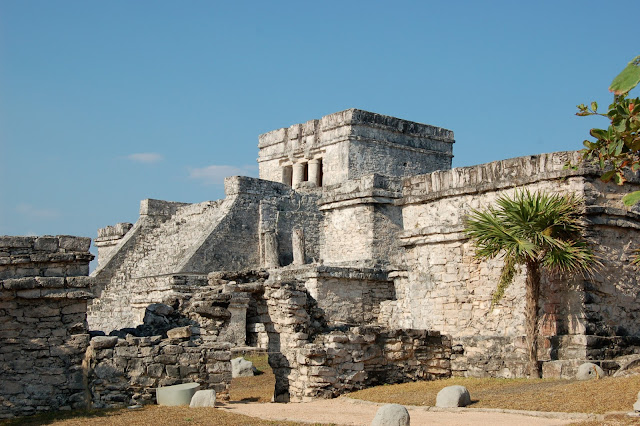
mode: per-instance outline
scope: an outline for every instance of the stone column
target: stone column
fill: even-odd
[[[297,228],[293,229],[292,238],[293,260],[293,265],[300,265],[305,264],[305,246],[303,229]]]
[[[282,183],[288,185],[292,186],[292,167],[290,166],[284,166],[282,170]]]
[[[308,164],[309,182],[313,182],[316,186],[320,186],[320,181],[321,171],[320,169],[321,163],[319,159],[311,159]]]
[[[304,180],[304,164],[302,163],[297,163],[293,164],[293,172],[292,185],[294,188]]]
[[[262,265],[266,268],[272,268],[279,267],[279,260],[277,240],[275,231],[268,231],[263,233],[263,253],[264,265]]]
[[[231,315],[228,326],[221,334],[221,341],[230,342],[236,346],[246,346],[246,323],[247,311],[250,301],[250,295],[246,293],[233,292],[228,309]]]

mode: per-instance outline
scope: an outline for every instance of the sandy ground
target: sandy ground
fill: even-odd
[[[370,425],[378,409],[382,404],[360,401],[342,397],[330,400],[321,400],[305,403],[290,403],[286,404],[230,402],[219,408],[232,412],[268,420],[334,424],[345,425]],[[504,412],[504,410],[496,410],[465,408],[459,409],[443,409],[432,407],[417,407],[409,406],[408,409],[412,425],[552,425],[563,425],[587,419],[586,415],[580,415],[544,413],[547,417],[528,415],[524,412]]]

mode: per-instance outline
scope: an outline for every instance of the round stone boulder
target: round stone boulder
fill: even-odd
[[[576,379],[584,381],[585,380],[598,379],[603,378],[605,374],[601,367],[595,364],[591,363],[582,363],[578,368],[576,375]]]
[[[410,426],[410,417],[408,411],[404,406],[397,404],[385,404],[379,408],[370,426]]]
[[[437,395],[436,400],[436,407],[450,408],[455,407],[464,407],[470,404],[471,400],[469,392],[466,387],[458,385],[451,386],[444,387]]]

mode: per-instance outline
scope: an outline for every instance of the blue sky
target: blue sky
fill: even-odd
[[[640,16],[640,1],[616,1],[614,7],[602,1],[404,1],[388,2],[366,1],[233,1],[68,1],[0,0],[0,235],[67,234],[95,237],[97,228],[123,221],[136,222],[141,198],[194,202],[223,198],[222,178],[227,175],[257,175],[257,140],[258,134],[353,107],[448,128],[456,133],[454,166],[465,166],[523,155],[580,148],[589,128],[607,123],[574,116],[576,104],[596,100],[605,107],[611,99],[606,89],[612,79],[640,50],[630,18]]]

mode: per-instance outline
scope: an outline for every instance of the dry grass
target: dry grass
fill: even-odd
[[[47,424],[59,426],[92,425],[125,425],[129,426],[148,425],[217,425],[221,426],[242,425],[252,426],[275,425],[296,425],[300,423],[288,422],[276,422],[256,419],[211,408],[170,407],[152,405],[139,409],[95,410],[73,411],[63,411],[22,418],[4,422],[0,421],[1,425],[20,425],[31,426]],[[261,373],[253,377],[237,378],[232,381],[230,393],[231,402],[270,402],[275,384],[275,378],[268,364],[266,355],[245,356]]]
[[[435,405],[436,395],[443,387],[453,385],[463,385],[469,390],[474,408],[495,408],[555,412],[604,413],[614,411],[630,411],[640,388],[640,375],[622,378],[605,378],[600,380],[584,381],[514,379],[495,379],[461,378],[424,382],[416,382],[397,385],[387,385],[367,389],[350,394],[352,398],[381,402],[397,403],[404,405]]]
[[[252,362],[260,374],[253,377],[241,377],[233,379],[231,384],[230,395],[231,401],[258,402],[265,403],[271,401],[275,385],[275,377],[268,363],[267,355],[246,355],[245,359]]]
[[[218,409],[210,408],[168,407],[164,406],[150,405],[140,409],[97,410],[69,412],[58,412],[22,418],[0,423],[4,425],[25,425],[32,426],[39,425],[74,426],[98,425],[105,426],[114,426],[183,425],[235,426],[242,425],[250,426],[285,425],[299,425],[293,422],[278,422],[262,420],[237,414],[232,414]]]
[[[622,378],[608,378],[583,382],[558,380],[452,378],[445,380],[379,386],[352,393],[350,397],[369,401],[407,405],[434,406],[437,392],[446,386],[459,384],[469,388],[473,403],[471,407],[557,412],[603,413],[617,411],[630,412],[640,387],[640,375]],[[299,423],[275,422],[260,420],[211,408],[163,407],[154,405],[139,409],[99,410],[49,413],[0,423],[4,425],[37,425],[48,424],[60,426],[83,425],[124,425],[131,426],[157,424],[188,425],[259,425],[295,425]],[[266,355],[246,356],[262,374],[252,377],[233,379],[230,392],[231,401],[227,404],[247,402],[269,402],[273,393],[275,378],[268,364]],[[640,425],[640,419],[619,415],[607,415],[605,421],[580,423],[580,426],[612,425]]]

